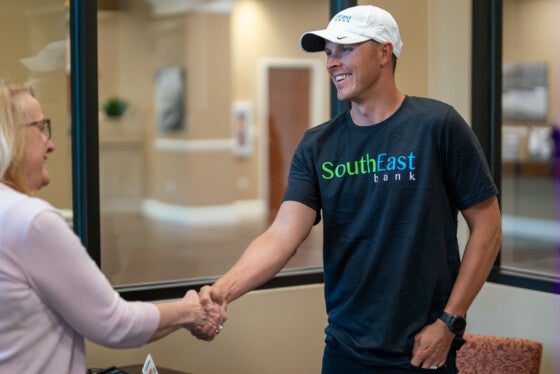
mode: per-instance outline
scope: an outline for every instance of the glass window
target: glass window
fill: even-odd
[[[289,7],[283,2],[233,1],[211,2],[120,1],[98,2],[99,153],[101,244],[101,268],[113,284],[124,285],[216,276],[228,269],[252,240],[265,230],[280,203],[292,153],[303,131],[328,118],[328,79],[321,56],[304,56],[297,43],[300,34],[311,26],[309,14],[313,14],[319,26],[328,19],[328,1],[293,2]],[[322,233],[319,225],[288,265],[288,269],[320,269],[322,264]],[[296,4],[301,12],[283,11]]]
[[[57,150],[49,156],[47,164],[51,180],[50,185],[39,192],[39,196],[47,200],[64,213],[70,224],[72,216],[71,157],[69,92],[68,7],[63,0],[3,0],[0,4],[0,43],[3,49],[0,61],[0,77],[9,82],[18,83],[31,82],[46,117],[51,118],[52,138]]]
[[[560,108],[557,103],[560,98],[560,77],[559,62],[560,38],[557,33],[551,32],[560,11],[560,3],[553,0],[532,1],[528,0],[504,0],[503,4],[502,137],[502,192],[501,199],[503,215],[503,245],[501,257],[501,269],[559,282],[560,235]]]

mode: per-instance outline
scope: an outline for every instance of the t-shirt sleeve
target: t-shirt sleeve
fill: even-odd
[[[460,211],[472,206],[481,201],[498,194],[498,190],[494,182],[486,159],[479,141],[473,131],[452,107],[447,114],[446,125],[443,135],[444,148],[444,179],[455,205]]]
[[[23,239],[20,253],[31,285],[45,304],[72,328],[86,338],[98,344],[118,348],[135,347],[146,343],[155,331],[159,323],[159,313],[156,306],[150,303],[136,302],[127,302],[113,289],[108,280],[88,254],[78,238],[54,209],[47,209],[37,214],[31,223],[26,235]]]
[[[296,149],[292,158],[287,187],[282,201],[296,201],[308,206],[316,211],[316,217],[315,224],[319,223],[321,219],[320,211],[321,205],[318,183],[310,154],[306,154],[305,145],[305,136]]]

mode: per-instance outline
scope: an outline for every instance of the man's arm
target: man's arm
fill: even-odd
[[[200,292],[201,303],[206,306],[214,302],[220,305],[225,309],[229,303],[266,282],[279,272],[296,252],[299,246],[309,234],[315,221],[316,213],[313,209],[301,203],[293,201],[287,201],[282,204],[272,225],[261,235],[252,241],[235,265],[221,277],[211,286],[203,287]]]
[[[466,221],[470,231],[469,239],[466,245],[459,273],[447,304],[444,310],[449,313],[464,316],[488,277],[500,249],[502,237],[501,224],[501,216],[496,196],[492,197],[464,210],[462,214]]]
[[[501,218],[497,198],[493,197],[482,201],[462,211],[470,231],[470,235],[465,249],[459,272],[450,296],[444,310],[450,314],[465,316],[468,309],[485,282],[493,265],[500,248],[502,235],[501,230]],[[415,338],[411,363],[416,366],[427,368],[434,366],[443,366],[454,336],[443,321],[437,319],[434,323],[425,327]]]

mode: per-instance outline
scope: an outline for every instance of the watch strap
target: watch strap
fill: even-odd
[[[455,315],[450,314],[444,311],[443,310],[439,317],[442,321],[446,323],[450,331],[457,335],[462,335],[464,332],[464,327],[466,326],[466,322],[465,317],[461,316]],[[456,329],[456,322],[463,323],[463,325],[460,331]]]

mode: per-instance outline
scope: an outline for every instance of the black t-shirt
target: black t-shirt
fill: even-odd
[[[316,210],[318,219],[323,218],[325,291],[329,325],[326,329],[327,341],[361,362],[383,365],[403,364],[410,360],[414,335],[424,326],[436,319],[446,304],[460,265],[460,257],[457,239],[457,212],[498,193],[480,146],[472,130],[451,106],[435,100],[407,96],[397,112],[379,124],[363,127],[355,125],[347,112],[306,132],[294,154],[284,200],[298,201]]]

